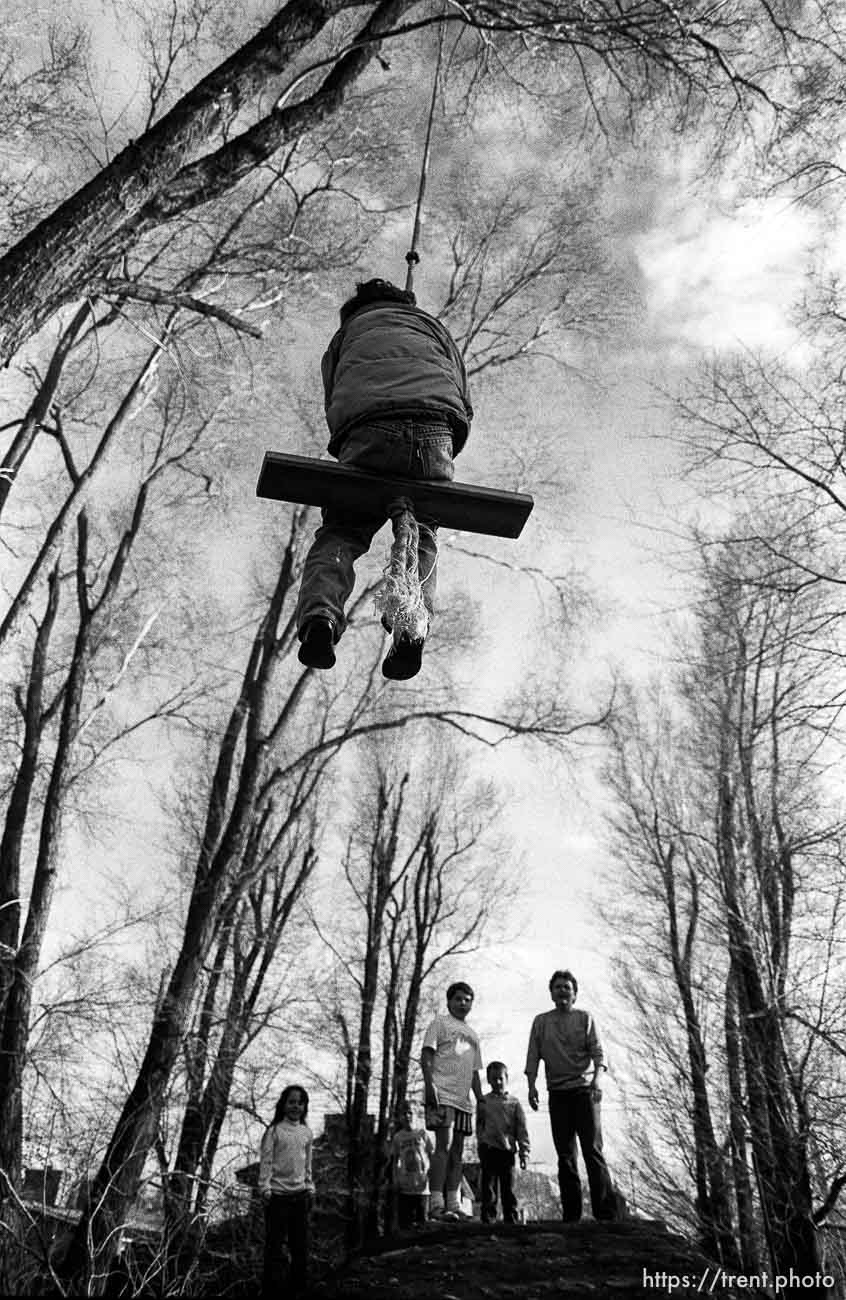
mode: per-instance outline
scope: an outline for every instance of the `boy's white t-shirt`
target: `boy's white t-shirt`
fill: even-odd
[[[472,1104],[470,1098],[473,1073],[482,1068],[482,1061],[479,1040],[474,1030],[463,1021],[447,1013],[436,1016],[430,1024],[424,1037],[422,1047],[435,1049],[432,1073],[432,1081],[437,1091],[439,1105],[448,1105],[463,1111],[472,1111]]]

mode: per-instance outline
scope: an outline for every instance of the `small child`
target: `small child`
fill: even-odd
[[[513,1188],[515,1149],[519,1152],[520,1168],[525,1170],[530,1146],[525,1113],[519,1101],[507,1093],[508,1072],[505,1064],[494,1060],[487,1067],[486,1076],[491,1090],[484,1098],[478,1114],[478,1151],[482,1177],[482,1222],[487,1223],[495,1222],[497,1215],[497,1188],[499,1192],[504,1222],[518,1223],[517,1204]]]
[[[263,1136],[260,1150],[259,1191],[265,1204],[265,1241],[263,1287],[263,1300],[276,1300],[282,1289],[285,1261],[284,1245],[286,1238],[290,1255],[290,1291],[302,1290],[306,1287],[309,1224],[308,1220],[314,1191],[312,1175],[312,1133],[306,1122],[309,1102],[307,1090],[299,1085],[290,1085],[281,1092],[271,1123]]]
[[[448,1015],[437,1015],[426,1030],[421,1051],[421,1066],[425,1082],[426,1127],[435,1132],[435,1150],[430,1163],[430,1218],[461,1218],[460,1192],[463,1170],[463,1146],[465,1137],[472,1133],[472,1117],[471,1090],[478,1104],[483,1099],[479,1075],[482,1063],[478,1036],[465,1022],[474,1000],[473,989],[463,981],[449,985],[446,996]]]
[[[390,1153],[391,1174],[390,1179],[395,1198],[397,1226],[401,1230],[425,1224],[429,1185],[430,1159],[435,1150],[433,1141],[424,1128],[414,1126],[415,1113],[413,1104],[407,1100],[397,1108],[398,1127],[391,1142]]]

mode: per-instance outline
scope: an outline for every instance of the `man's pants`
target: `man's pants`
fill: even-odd
[[[307,620],[318,615],[332,619],[336,642],[346,628],[344,608],[354,586],[354,562],[369,549],[374,536],[386,521],[382,515],[354,514],[327,506],[304,566],[297,608],[297,625],[300,631]],[[357,425],[347,434],[339,450],[338,463],[381,475],[433,481],[450,481],[454,474],[451,430],[442,420],[398,419],[377,419]],[[435,521],[425,516],[419,518],[418,570],[424,603],[431,619],[436,585],[437,546]]]
[[[511,1151],[482,1144],[478,1149],[481,1171],[481,1195],[482,1199],[481,1212],[482,1221],[488,1223],[495,1221],[497,1214],[497,1192],[499,1192],[504,1222],[517,1223],[517,1203],[513,1188],[515,1153]]]
[[[286,1238],[290,1257],[290,1290],[305,1287],[307,1273],[309,1196],[305,1191],[300,1193],[272,1194],[265,1208],[265,1237],[263,1291],[264,1300],[278,1300],[284,1282],[286,1261],[285,1248]]]
[[[602,1152],[602,1140],[599,1105],[586,1087],[571,1090],[551,1091],[549,1095],[549,1110],[554,1144],[558,1155],[558,1173],[562,1207],[562,1216],[565,1221],[578,1221],[582,1211],[582,1190],[577,1164],[576,1137],[579,1142],[587,1173],[593,1214],[596,1219],[609,1220],[615,1218],[615,1201],[612,1180]]]

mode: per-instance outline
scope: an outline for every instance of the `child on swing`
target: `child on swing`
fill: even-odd
[[[463,358],[450,334],[439,321],[417,307],[415,294],[378,278],[357,284],[356,293],[340,308],[340,325],[322,360],[326,418],[330,432],[329,450],[342,464],[383,475],[446,482],[454,476],[453,459],[466,443],[473,414]],[[335,663],[334,647],[346,628],[344,608],[354,585],[354,561],[366,552],[385,518],[326,507],[304,566],[297,610],[300,662],[309,667],[329,670]],[[425,637],[399,630],[381,668],[385,678],[407,680],[420,670]],[[433,617],[437,559],[436,522],[420,518],[418,569],[428,622]]]

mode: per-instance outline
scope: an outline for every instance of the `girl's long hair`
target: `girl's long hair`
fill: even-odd
[[[307,1090],[300,1085],[292,1084],[284,1088],[276,1105],[272,1125],[276,1125],[285,1118],[285,1107],[288,1099],[292,1092],[299,1092],[303,1102],[303,1111],[300,1119],[300,1123],[306,1123],[309,1104],[309,1096]]]

